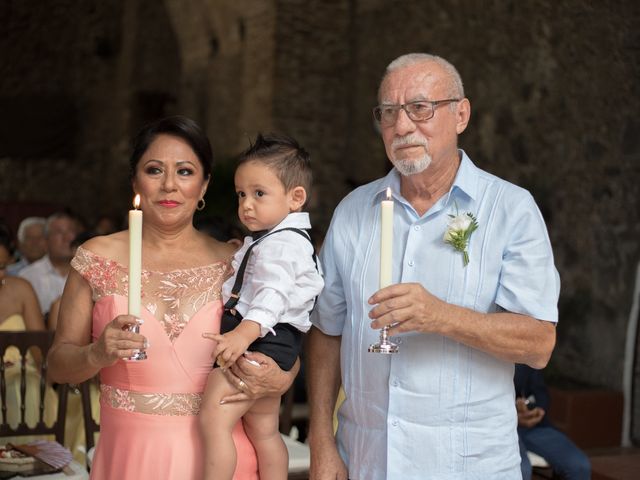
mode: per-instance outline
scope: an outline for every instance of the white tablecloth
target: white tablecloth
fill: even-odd
[[[70,462],[62,472],[44,475],[41,475],[28,477],[29,480],[82,480],[89,479],[89,475],[85,467],[74,461]],[[26,478],[16,475],[15,477],[11,477],[11,480],[18,480]]]

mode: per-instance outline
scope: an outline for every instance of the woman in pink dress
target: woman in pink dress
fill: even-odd
[[[142,318],[127,315],[128,276],[128,231],[93,238],[78,249],[62,299],[55,341],[48,358],[50,379],[57,382],[80,383],[99,373],[101,384],[101,432],[91,471],[91,479],[201,479],[203,464],[202,446],[197,420],[201,398],[212,363],[213,342],[202,337],[204,333],[218,331],[222,309],[220,286],[230,273],[229,261],[235,247],[202,234],[192,226],[193,215],[197,207],[202,205],[211,174],[211,149],[206,137],[194,122],[184,117],[170,117],[145,126],[136,139],[131,160],[132,189],[140,196],[144,216],[142,242]],[[298,371],[282,372],[269,357],[255,353],[250,357],[257,365],[244,360],[228,373],[230,381],[239,387],[239,392],[226,400],[230,401],[284,393]],[[239,480],[258,479],[255,453],[239,422],[234,434],[238,456],[235,478]],[[126,360],[139,350],[146,350],[147,360]],[[140,334],[129,331],[136,322],[140,325]]]

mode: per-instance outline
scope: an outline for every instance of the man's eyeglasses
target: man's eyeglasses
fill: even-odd
[[[435,113],[435,109],[438,105],[443,104],[460,101],[462,99],[456,98],[433,101],[424,100],[414,101],[399,105],[379,105],[373,109],[374,119],[383,127],[387,127],[395,125],[400,109],[404,110],[408,117],[415,122],[422,122],[431,119]]]

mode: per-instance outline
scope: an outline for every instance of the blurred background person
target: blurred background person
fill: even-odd
[[[7,275],[6,270],[7,265],[11,258],[11,238],[7,229],[0,226],[0,332],[13,331],[41,331],[45,329],[43,318],[33,289],[29,282],[21,278]],[[16,426],[20,418],[21,374],[20,354],[15,347],[9,347],[3,357],[5,372],[5,397],[7,409],[7,420],[10,425]],[[40,376],[36,369],[35,358],[28,354],[26,368],[27,391],[34,393],[39,390]],[[25,420],[28,425],[33,426],[37,423],[39,416],[39,395],[27,395],[26,401]],[[45,404],[44,419],[46,423],[51,424],[55,419],[57,408],[57,400],[54,393],[48,386],[47,399]],[[27,442],[30,438],[20,437],[16,439],[21,443]],[[4,437],[3,442],[11,441],[11,439]]]
[[[115,217],[107,214],[102,214],[96,221],[92,231],[96,235],[108,235],[116,232],[120,230],[119,223]]]
[[[521,460],[522,480],[530,480],[532,476],[532,466],[527,455],[528,450],[543,457],[553,469],[554,478],[570,480],[589,480],[591,476],[590,462],[587,456],[562,432],[554,427],[549,420],[547,413],[550,401],[541,370],[537,370],[522,364],[516,364],[515,368],[514,383],[516,398],[516,406],[518,417],[518,435]]]
[[[7,267],[12,258],[11,245],[11,236],[8,229],[0,223],[0,330],[10,331],[33,330],[44,330],[44,324],[35,293],[30,283],[23,279],[7,275]]]
[[[61,297],[59,297],[52,302],[50,308],[46,321],[46,325],[49,330],[55,330],[57,325],[58,320]],[[78,248],[78,247],[88,240],[92,238],[98,234],[92,232],[86,231],[78,234],[71,243],[72,251],[74,257]]]
[[[42,217],[28,217],[22,220],[18,228],[17,236],[18,246],[18,257],[16,262],[8,266],[7,271],[7,275],[18,275],[25,267],[42,258],[47,252],[47,245],[45,237],[45,231],[46,219]]]
[[[29,281],[35,290],[42,314],[47,314],[53,302],[62,295],[64,287],[70,268],[70,262],[73,257],[73,250],[71,243],[79,232],[79,223],[71,214],[64,212],[58,212],[49,216],[46,222],[45,235],[48,253],[40,259],[29,265],[20,272],[19,276]]]

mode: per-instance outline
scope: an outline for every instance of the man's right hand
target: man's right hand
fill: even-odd
[[[535,407],[534,409],[528,409],[524,398],[520,397],[516,399],[516,406],[518,417],[518,426],[521,427],[531,428],[538,424],[542,419],[546,413],[545,410],[539,407]]]
[[[309,480],[348,480],[348,472],[346,466],[339,454],[335,444],[335,438],[332,437],[331,441],[322,446],[316,445],[311,445],[311,458]]]

